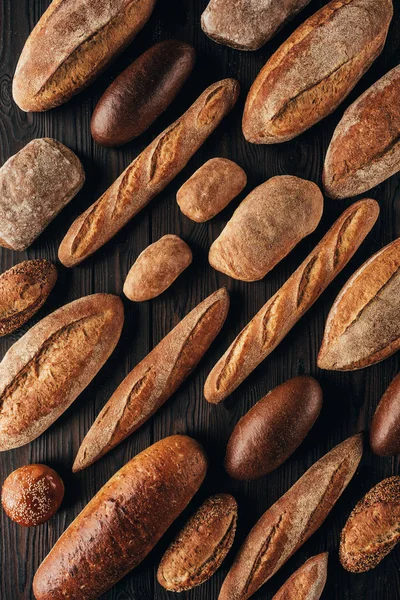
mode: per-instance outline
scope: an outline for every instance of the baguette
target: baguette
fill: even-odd
[[[355,203],[346,209],[312,252],[285,283],[255,316],[237,337],[210,373],[205,384],[204,393],[208,402],[217,403],[223,400],[236,389],[253,370],[273,351],[291,329],[320,296],[326,288],[349,261],[373,226],[379,216],[379,205],[375,200],[367,199]]]
[[[55,284],[57,279],[57,270],[55,266],[45,259],[23,261],[0,275],[0,337],[9,334],[22,326],[43,306]]]
[[[383,49],[393,14],[392,0],[331,0],[298,28],[271,57],[261,71],[252,86],[248,95],[243,116],[243,133],[248,142],[260,144],[279,143],[293,139],[333,112],[347,96]]]
[[[60,538],[40,566],[34,577],[33,589],[36,600],[94,600],[109,589],[145,558],[173,522],[185,508],[204,480],[207,468],[207,460],[201,445],[187,436],[175,435],[157,442],[133,458],[106,483],[72,523]]]
[[[136,430],[145,422],[167,401],[194,369],[220,330],[226,318],[229,306],[229,295],[224,287],[209,296],[194,309],[172,330],[159,343],[126,377],[103,408],[82,442],[73,466],[74,472],[84,469],[98,460]]]
[[[400,237],[375,254],[362,265],[347,282],[338,295],[328,315],[323,338],[317,362],[318,366],[322,369],[344,371],[361,369],[377,363],[394,354],[400,347]]]
[[[239,93],[239,83],[232,79],[225,79],[208,87],[182,117],[177,120],[156,138],[127,168],[104,194],[99,199],[74,221],[59,248],[59,259],[67,267],[75,266],[92,254],[108,241],[133,217],[141,210],[159,193],[163,190],[186,165],[189,160],[214,130],[226,114],[233,108]]]
[[[321,596],[325,586],[327,578],[328,554],[329,553],[325,552],[309,559],[293,574],[274,596],[272,600],[319,600]]]
[[[273,505],[264,513],[248,535],[238,553],[220,591],[219,600],[247,600],[267,581],[279,570],[282,566],[309,538],[323,523],[353,476],[361,459],[363,447],[362,434],[358,434],[339,444],[319,460]]]
[[[94,80],[108,65],[133,39],[149,19],[155,5],[155,0],[115,0],[111,2],[103,0],[53,0],[31,33],[24,47],[18,62],[13,82],[13,96],[17,105],[24,111],[44,111],[64,103]]]
[[[62,307],[43,319],[33,327],[12,346],[5,355],[0,365],[0,451],[10,450],[31,442],[44,432],[70,405],[90,382],[112,353],[119,339],[123,323],[123,306],[119,297],[106,294],[95,294],[74,301]]]
[[[355,196],[373,188],[400,170],[400,110],[398,101],[400,94],[400,65],[390,71],[373,85],[352,104],[345,112],[335,131],[326,155],[323,174],[323,183],[326,194],[331,198],[340,199]]]
[[[382,397],[377,407],[371,423],[370,432],[370,446],[374,453],[380,456],[395,456],[400,454],[400,372],[392,381]]]

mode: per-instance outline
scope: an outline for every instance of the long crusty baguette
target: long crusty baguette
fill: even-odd
[[[60,261],[66,266],[71,267],[76,265],[92,254],[113,237],[126,223],[149,203],[156,195],[162,191],[183,168],[198,149],[216,128],[226,114],[233,108],[239,93],[239,83],[232,79],[226,79],[209,86],[183,115],[156,138],[127,168],[104,194],[90,207],[74,221],[61,244],[59,250]]]
[[[60,538],[37,570],[33,583],[33,590],[36,600],[95,600],[141,562],[187,505],[202,483],[207,469],[207,460],[201,445],[188,436],[175,435],[157,442],[133,458],[106,483],[72,523]]]
[[[53,0],[31,33],[24,47],[18,63],[13,83],[13,97],[18,106],[25,111],[43,111],[60,105],[89,84],[132,40],[149,19],[157,0],[67,0]]]
[[[368,259],[353,275],[344,286],[333,304],[328,316],[322,343],[318,358],[318,365],[321,369],[344,371],[361,369],[381,361],[390,356],[400,348],[400,237]]]
[[[280,569],[285,562],[296,552],[323,523],[353,476],[361,459],[363,447],[362,434],[357,434],[338,445],[319,460],[273,505],[264,513],[248,535],[238,553],[221,589],[219,600],[246,600],[251,596]]]
[[[73,466],[75,472],[87,467],[99,459],[135,431],[161,407],[191,373],[211,344],[220,330],[226,318],[229,306],[229,295],[224,287],[209,296],[187,315],[128,375],[119,386],[104,407],[88,432],[80,447]]]
[[[119,297],[107,294],[95,294],[81,298],[62,307],[40,321],[16,342],[7,352],[0,364],[0,452],[24,445],[41,435],[70,405],[90,382],[112,353],[119,339],[124,319],[123,306]]]
[[[272,600],[319,600],[321,596],[327,580],[328,552],[325,552],[309,559],[290,577],[275,595]]]
[[[341,215],[313,251],[275,294],[261,309],[237,337],[212,370],[205,383],[204,394],[208,402],[217,403],[223,400],[236,389],[253,370],[272,352],[297,322],[313,304],[341,270],[345,267],[375,223],[379,214],[379,205],[375,200],[367,199],[353,204]]]

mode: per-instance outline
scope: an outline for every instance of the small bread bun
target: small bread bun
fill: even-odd
[[[40,464],[32,464],[20,468],[11,473],[6,479],[2,488],[1,502],[6,513],[12,520],[21,525],[28,527],[39,525],[47,521],[56,513],[60,506],[64,495],[64,485],[58,474],[48,466]]]

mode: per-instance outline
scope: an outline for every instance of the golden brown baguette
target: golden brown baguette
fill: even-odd
[[[232,546],[236,530],[238,506],[235,500],[230,494],[219,494],[207,499],[190,519],[166,551],[160,563],[157,573],[158,582],[168,591],[179,592],[191,589],[205,582],[218,570]]]
[[[292,575],[274,596],[272,600],[319,600],[321,596],[325,586],[327,578],[328,554],[329,553],[325,552],[309,559]]]
[[[187,505],[202,483],[207,469],[207,460],[201,445],[188,436],[175,435],[157,442],[133,458],[106,483],[66,530],[40,566],[34,578],[33,589],[36,600],[95,600],[141,562]]]
[[[155,413],[170,397],[190,374],[205,353],[220,330],[226,318],[229,306],[229,295],[225,288],[221,288],[198,305],[173,329],[160,342],[128,375],[119,386],[101,411],[81,444],[73,466],[74,472],[84,469],[99,459],[135,431]]]
[[[321,369],[344,371],[360,369],[374,364],[390,356],[400,348],[400,237],[375,254],[362,265],[347,282],[338,295],[329,313],[318,358],[318,365]]]
[[[124,316],[122,303],[119,297],[107,294],[94,294],[74,301],[60,308],[40,321],[16,342],[8,351],[0,364],[0,452],[24,445],[41,435],[70,405],[90,382],[109,357],[118,342],[122,328]]]
[[[362,434],[358,434],[339,444],[314,464],[280,499],[265,512],[248,535],[238,553],[221,589],[219,600],[247,600],[267,581],[279,570],[282,566],[309,538],[323,523],[353,476],[361,459],[363,447]]]
[[[18,106],[25,111],[44,111],[59,105],[66,101],[85,87],[99,75],[108,65],[132,40],[149,19],[155,5],[155,0],[115,0],[111,2],[104,0],[53,0],[31,33],[24,47],[18,63],[13,83],[13,97]]]
[[[237,337],[210,373],[205,384],[204,393],[208,402],[217,403],[223,400],[236,389],[253,370],[273,351],[291,329],[319,297],[326,288],[349,261],[373,226],[379,216],[379,205],[375,200],[367,199],[355,203],[345,210],[309,256],[303,262],[287,281],[261,309]]]
[[[226,79],[209,86],[183,115],[156,138],[127,168],[104,194],[99,199],[74,221],[59,248],[59,258],[64,265],[70,267],[77,265],[97,250],[113,237],[127,222],[141,210],[159,193],[163,190],[184,167],[198,149],[216,128],[226,114],[233,108],[239,93],[239,83],[232,79]]]
[[[331,0],[298,28],[271,57],[261,71],[250,89],[243,116],[243,134],[249,142],[261,144],[280,143],[294,138],[333,112],[346,97],[383,49],[393,13],[392,0]]]
[[[6,335],[19,328],[25,323],[43,306],[55,284],[57,279],[57,270],[55,266],[45,259],[23,261],[0,275],[0,336]]]

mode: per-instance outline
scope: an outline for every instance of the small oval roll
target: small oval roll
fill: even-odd
[[[374,453],[380,456],[392,456],[400,454],[400,372],[393,380],[385,392],[380,401],[373,417],[370,430],[370,445]]]
[[[329,553],[325,552],[309,559],[292,575],[274,596],[272,600],[319,600],[321,596],[325,586],[327,578],[328,554]]]
[[[227,206],[244,188],[247,182],[247,178],[246,174],[242,168],[234,162],[225,158],[213,158],[202,165],[183,185],[177,193],[177,202],[183,214],[194,221],[199,223],[207,221],[215,216]]]
[[[96,107],[91,120],[91,132],[95,141],[104,146],[119,146],[128,142],[143,133],[166,109],[171,103],[179,92],[192,71],[195,61],[195,50],[191,45],[175,40],[167,40],[156,44],[144,53],[119,75],[103,94]]]
[[[218,570],[233,544],[236,530],[238,506],[235,500],[230,494],[218,494],[205,501],[195,514],[191,518],[169,547],[161,560],[157,573],[158,582],[167,590],[175,592],[180,592],[191,589],[205,582]]]
[[[148,246],[139,256],[131,268],[126,278],[123,289],[125,295],[131,300],[137,302],[153,299],[163,293],[192,262],[192,253],[190,248],[182,239],[175,235],[165,235],[156,242]]]
[[[321,387],[315,379],[309,376],[299,376],[288,380],[271,391],[252,407],[240,420],[235,427],[228,442],[224,465],[227,472],[231,477],[241,480],[254,479],[270,473],[284,463],[304,439],[314,424],[319,415],[322,405],[323,396]]]

